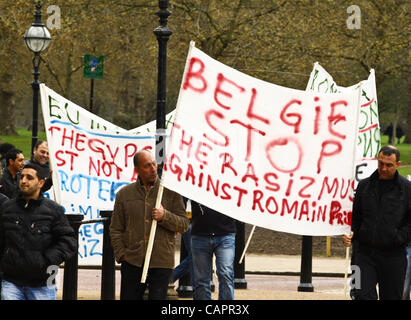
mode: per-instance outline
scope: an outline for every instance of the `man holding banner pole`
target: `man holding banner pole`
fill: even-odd
[[[179,194],[164,188],[160,207],[155,206],[160,186],[160,181],[157,174],[157,164],[150,152],[143,150],[134,155],[134,168],[139,177],[137,181],[124,187],[117,192],[110,230],[111,239],[116,261],[121,263],[121,283],[120,300],[142,300],[147,284],[149,289],[148,299],[153,300],[166,300],[168,285],[174,267],[175,237],[176,232],[182,233],[186,231],[189,225],[182,198]],[[140,283],[148,245],[151,226],[155,220],[157,225],[147,277],[146,283]]]
[[[402,296],[405,274],[407,265],[406,246],[411,241],[411,182],[399,175],[397,169],[400,165],[400,153],[398,149],[389,145],[381,148],[378,154],[378,169],[369,177],[360,181],[357,188],[353,204],[352,223],[351,233],[343,236],[344,245],[349,248],[354,240],[356,248],[354,263],[359,269],[360,286],[356,283],[355,298],[362,300],[378,300],[376,288],[377,282],[379,289],[379,299],[384,300],[400,300]]]

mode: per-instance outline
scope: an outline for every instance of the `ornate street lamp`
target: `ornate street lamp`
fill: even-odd
[[[33,89],[33,109],[32,132],[32,145],[31,152],[33,152],[33,149],[37,141],[38,127],[38,112],[39,80],[39,74],[40,76],[39,68],[41,60],[40,53],[45,50],[46,50],[50,43],[51,39],[50,32],[42,22],[41,19],[42,18],[41,9],[42,8],[41,1],[38,1],[35,7],[34,21],[30,27],[26,32],[24,39],[27,46],[34,54],[33,60],[32,61],[34,70],[33,74],[34,76],[34,80],[31,85]]]

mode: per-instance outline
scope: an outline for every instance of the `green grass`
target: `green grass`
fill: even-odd
[[[404,165],[405,164],[411,165],[411,144],[399,144],[401,145],[397,145],[401,153],[401,161]]]
[[[405,167],[403,166],[398,168],[398,172],[403,176],[407,177],[408,175],[411,176],[411,166]]]
[[[403,165],[411,165],[411,144],[407,144],[401,143],[396,145],[395,145],[400,151],[401,157],[401,161]],[[384,145],[388,144],[388,136],[384,135],[382,136],[381,137],[381,144]],[[404,139],[404,136],[401,140],[402,143]],[[408,174],[411,174],[410,171],[408,171]]]
[[[2,143],[7,142],[13,144],[16,148],[21,150],[26,159],[30,159],[31,153],[31,139],[32,135],[31,131],[28,130],[24,128],[19,128],[18,130],[17,128],[18,136],[8,136],[4,135],[0,136],[1,137],[1,141]],[[38,132],[38,139],[41,140],[46,140],[46,133],[44,132]]]
[[[402,165],[400,166],[398,170],[400,174],[406,177],[411,174],[411,144],[407,144],[401,143],[395,146],[400,150],[401,157],[401,161]],[[382,145],[388,144],[388,136],[384,135],[381,136],[381,141]],[[404,136],[401,140],[402,143],[404,139]]]

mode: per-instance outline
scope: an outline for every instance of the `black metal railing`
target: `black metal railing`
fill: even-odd
[[[88,220],[84,220],[83,214],[67,214],[68,219],[78,237],[80,225],[101,222],[103,223],[103,247],[101,277],[101,300],[115,300],[115,259],[109,233],[109,228],[111,221],[112,211],[100,211],[101,218]],[[302,243],[301,270],[300,275],[300,283],[297,290],[309,292],[315,291],[312,285],[312,237],[304,236]],[[78,296],[78,254],[76,254],[64,263],[63,289],[62,300],[77,300]],[[180,279],[177,290],[179,297],[192,297],[193,289],[189,275]],[[235,287],[245,289],[246,285],[244,274],[244,262],[239,270],[238,259],[235,262],[236,278],[242,279],[241,283],[245,283],[245,285]],[[180,255],[181,262],[187,254],[182,240]],[[236,239],[236,244],[242,243],[242,239]],[[214,292],[214,284],[211,277],[212,287]]]
[[[104,227],[103,236],[103,249],[101,275],[101,300],[115,300],[115,263],[114,254],[110,239],[109,230],[110,223],[111,221],[112,211],[100,211],[101,218],[88,220],[83,220],[85,215],[79,214],[67,214],[67,217],[78,238],[79,229],[81,225],[102,222]],[[78,254],[74,255],[64,263],[63,289],[62,300],[77,300],[78,286]]]

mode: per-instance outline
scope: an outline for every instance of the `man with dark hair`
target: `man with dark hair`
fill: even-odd
[[[402,296],[405,274],[407,265],[406,248],[411,239],[411,182],[399,175],[397,169],[401,164],[399,150],[393,146],[388,145],[381,148],[378,154],[378,168],[371,176],[360,181],[357,187],[354,199],[352,217],[352,226],[350,235],[343,235],[344,246],[350,247],[354,240],[356,251],[354,262],[360,269],[360,288],[356,288],[354,298],[361,299],[378,299],[376,288],[377,283],[379,290],[379,299],[384,300],[400,300]]]
[[[17,198],[5,201],[0,208],[0,267],[3,272],[1,294],[2,300],[56,300],[56,285],[49,279],[53,272],[57,272],[59,265],[77,252],[77,241],[73,230],[64,213],[64,208],[55,202],[43,196],[40,191],[44,183],[44,178],[38,165],[30,163],[23,168],[20,180],[20,193]]]
[[[15,147],[14,145],[10,143],[5,142],[0,144],[0,178],[2,177],[3,171],[7,166],[6,158],[6,153],[11,150],[16,148]]]
[[[11,199],[16,197],[18,193],[19,187],[20,172],[24,165],[24,156],[21,150],[16,149],[12,149],[6,153],[6,159],[7,167],[3,170],[3,175],[0,180],[0,193],[2,193]]]
[[[45,192],[51,188],[53,184],[51,172],[49,164],[49,154],[48,145],[47,141],[38,140],[33,149],[33,154],[31,159],[25,163],[28,164],[34,163],[40,165],[42,175],[45,177],[45,182],[41,192]]]
[[[171,278],[174,266],[175,246],[175,232],[184,233],[189,225],[189,220],[186,214],[182,197],[178,194],[164,187],[160,208],[155,208],[156,200],[160,184],[157,173],[157,165],[150,152],[143,150],[134,155],[135,171],[138,175],[138,180],[122,188],[117,192],[114,207],[110,229],[110,235],[116,261],[121,263],[121,279],[120,300],[142,300],[147,285],[149,290],[148,295],[149,300],[165,300],[167,296],[168,285]],[[157,220],[157,226],[147,277],[147,284],[144,284],[140,283],[151,227],[153,220]]]

